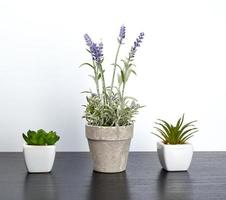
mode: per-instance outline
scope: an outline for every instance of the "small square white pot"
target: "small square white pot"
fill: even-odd
[[[193,146],[190,144],[186,144],[170,145],[161,143],[163,142],[158,142],[157,145],[157,149],[159,160],[163,168],[168,171],[187,171],[190,165],[192,159],[193,151]]]
[[[52,169],[55,158],[55,155],[56,149],[55,145],[41,146],[34,145],[30,145],[24,144],[23,149],[25,161],[27,168],[28,172],[33,173],[43,173],[50,172]]]

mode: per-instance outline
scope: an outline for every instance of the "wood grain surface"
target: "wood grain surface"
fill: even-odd
[[[55,162],[52,173],[46,174],[28,174],[26,170],[22,153],[0,153],[0,200],[128,200],[220,200],[226,200],[226,152],[195,152],[191,166],[188,172],[166,172],[162,170],[155,152],[130,152],[127,171],[119,174],[106,174],[96,173],[92,171],[89,153],[72,153],[57,153]]]

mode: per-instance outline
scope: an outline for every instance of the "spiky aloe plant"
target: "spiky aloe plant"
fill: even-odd
[[[184,123],[184,113],[183,116],[177,121],[176,125],[173,125],[161,119],[158,119],[158,122],[154,123],[158,126],[153,127],[159,132],[157,133],[151,133],[153,134],[160,138],[164,144],[183,144],[187,143],[187,140],[194,136],[192,135],[199,130],[198,129],[194,124],[194,123],[198,121],[192,121],[188,123]]]

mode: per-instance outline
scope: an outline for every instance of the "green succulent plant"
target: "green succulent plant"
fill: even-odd
[[[47,132],[42,129],[40,129],[36,131],[28,130],[28,131],[26,135],[23,133],[22,135],[25,141],[28,145],[53,145],[61,138],[53,131]]]
[[[192,121],[188,123],[184,123],[184,113],[183,116],[177,121],[176,125],[173,125],[161,119],[158,119],[158,122],[154,123],[158,126],[154,127],[157,131],[158,133],[151,133],[153,134],[160,138],[164,144],[183,144],[187,143],[187,140],[194,136],[192,135],[198,131],[198,128],[193,124],[198,121]]]

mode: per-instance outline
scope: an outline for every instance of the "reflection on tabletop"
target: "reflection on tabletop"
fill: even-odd
[[[111,174],[107,174],[95,172],[92,173],[91,179],[87,197],[88,200],[92,199],[93,200],[114,200],[129,199],[129,191],[127,181],[127,176],[126,172]]]
[[[189,174],[187,171],[177,172],[168,172],[163,169],[159,172],[158,178],[158,182],[157,187],[158,194],[161,200],[191,200],[193,199],[192,184]]]
[[[54,175],[52,173],[36,174],[31,174],[27,173],[24,180],[24,200],[56,200],[58,199],[57,190],[56,186],[55,179]]]

